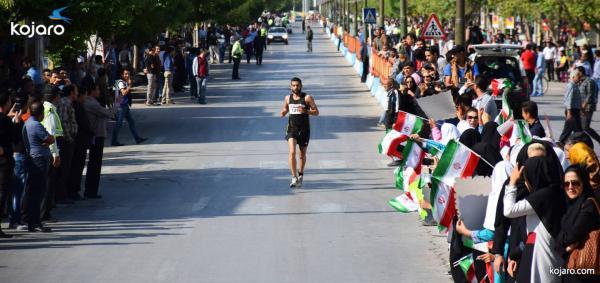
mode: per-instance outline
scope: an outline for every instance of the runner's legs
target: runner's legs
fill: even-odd
[[[289,163],[290,169],[292,176],[296,176],[297,175],[296,168],[297,168],[296,163],[296,147],[297,143],[296,139],[292,138],[288,138],[289,152]]]
[[[306,155],[308,146],[304,146],[304,147],[301,146],[299,147],[300,151],[300,168],[299,172],[304,173],[304,169],[306,164]]]

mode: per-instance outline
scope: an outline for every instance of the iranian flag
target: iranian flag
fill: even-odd
[[[402,152],[403,160],[403,165],[405,168],[409,167],[414,169],[414,172],[418,175],[420,174],[422,161],[425,155],[425,151],[413,140],[411,139],[407,141],[405,146]]]
[[[501,136],[501,138],[504,144],[510,144],[510,139],[512,135],[514,126],[514,122],[512,119],[506,121],[498,126],[497,129],[498,132]]]
[[[432,175],[434,177],[449,185],[453,185],[456,177],[464,178],[472,176],[479,161],[479,156],[476,154],[466,146],[454,140],[450,140],[446,146],[446,147],[439,162]]]
[[[408,192],[411,185],[412,184],[418,183],[419,177],[419,176],[412,167],[403,167],[401,166],[396,168],[394,172],[396,177],[396,181],[395,186],[399,189]]]
[[[394,125],[393,124],[393,129],[403,134],[408,135],[418,133],[421,129],[423,125],[423,120],[417,116],[403,111],[399,111],[397,115],[397,119]]]
[[[529,129],[528,123],[524,120],[516,120],[515,123],[513,131],[517,132],[516,133],[516,137],[520,139],[523,144],[529,143],[532,139],[532,135]]]
[[[498,124],[500,125],[512,119],[513,119],[513,115],[512,110],[509,105],[507,100],[507,96],[503,94],[502,103],[502,107],[500,112],[494,121]]]
[[[394,170],[395,180],[395,187],[398,189],[403,190],[404,182],[403,172],[403,168],[402,167],[398,167]]]
[[[513,83],[508,79],[502,78],[498,79],[492,79],[490,83],[492,90],[493,97],[494,96],[498,96],[498,95],[502,89],[509,89],[513,87]]]
[[[411,167],[398,167],[395,173],[397,174],[396,179],[396,187],[404,191],[405,193],[387,202],[394,208],[398,211],[404,213],[416,211],[420,209],[418,205],[418,194],[415,189],[419,187],[420,183],[420,176],[416,174],[415,170]],[[401,177],[398,176],[399,173]]]
[[[438,229],[441,231],[448,230],[452,225],[452,219],[456,213],[455,194],[454,189],[450,186],[439,180],[435,178],[431,178],[431,189],[430,196],[432,207],[433,216],[434,220],[438,223]]]
[[[398,211],[404,213],[412,212],[417,211],[418,207],[417,203],[410,194],[411,193],[407,192],[393,199],[388,202],[390,206],[391,206]]]
[[[380,153],[392,157],[402,158],[402,152],[398,150],[398,146],[410,138],[406,135],[399,132],[395,130],[390,130],[384,137],[380,143],[378,147]]]
[[[463,272],[468,282],[477,282],[476,276],[475,273],[473,255],[469,254],[454,262],[454,267],[459,267]]]

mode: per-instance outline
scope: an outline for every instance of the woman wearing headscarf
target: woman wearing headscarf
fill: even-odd
[[[558,249],[563,255],[566,263],[572,251],[585,242],[588,238],[588,234],[592,231],[600,229],[600,216],[597,207],[600,203],[593,193],[585,167],[581,165],[571,165],[566,170],[563,187],[567,197],[568,206],[566,214],[562,217],[561,224],[561,230],[558,235],[557,242]],[[600,273],[595,276],[573,275],[566,274],[563,282],[600,282]]]
[[[477,143],[472,147],[473,151],[479,155],[480,159],[475,170],[476,175],[490,177],[492,174],[494,168],[491,166],[495,166],[498,162],[502,161],[502,157],[500,154],[499,150],[498,150],[488,143],[482,141],[482,142]]]
[[[526,216],[527,242],[521,259],[517,282],[560,282],[560,276],[550,274],[549,270],[563,266],[564,261],[554,248],[556,240],[561,229],[561,219],[566,211],[565,193],[560,187],[562,176],[553,176],[548,159],[542,156],[537,156],[528,159],[521,168],[514,168],[504,196],[504,216],[511,218]],[[517,180],[522,178],[529,192],[524,200],[516,201],[517,193]]]
[[[564,150],[568,152],[568,158],[571,164],[580,164],[584,165],[588,174],[591,186],[594,191],[600,188],[600,162],[593,149],[584,142],[577,142],[572,145],[572,142],[568,141],[566,145]]]
[[[484,125],[481,134],[482,138],[482,142],[485,142],[491,145],[496,151],[500,152],[500,144],[501,136],[498,131],[497,129],[498,125],[496,122],[490,121]]]
[[[460,142],[466,146],[472,149],[474,145],[480,142],[481,142],[481,136],[479,132],[475,129],[471,128],[466,130],[461,134],[461,135],[459,139]]]

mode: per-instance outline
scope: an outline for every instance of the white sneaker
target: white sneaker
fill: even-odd
[[[290,188],[295,188],[298,184],[298,178],[294,176],[292,179],[290,186]]]
[[[299,175],[297,179],[298,179],[297,186],[298,187],[302,187],[303,179],[303,175]]]

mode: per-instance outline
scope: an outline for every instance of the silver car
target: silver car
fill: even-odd
[[[267,39],[267,44],[271,44],[273,42],[282,42],[288,45],[288,34],[286,28],[282,27],[272,27],[268,30]]]

